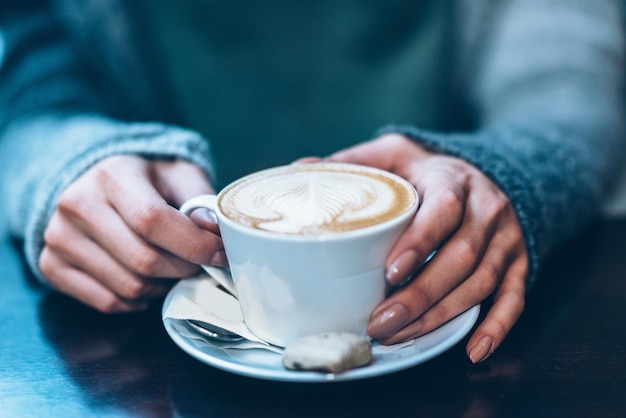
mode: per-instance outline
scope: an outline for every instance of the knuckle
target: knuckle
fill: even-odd
[[[501,297],[508,306],[514,309],[514,311],[518,316],[524,310],[525,306],[525,296],[523,292],[507,292],[501,296]]]
[[[207,231],[201,231],[200,235],[193,239],[188,240],[184,248],[180,248],[180,252],[176,254],[184,260],[196,264],[210,264],[214,254],[223,249],[223,245],[218,237]]]
[[[498,219],[509,212],[509,209],[512,209],[510,203],[509,199],[502,193],[497,193],[494,198],[490,199],[487,203],[486,207],[484,208],[484,212],[489,219],[494,220]]]
[[[143,205],[135,211],[135,213],[131,216],[130,223],[135,231],[143,237],[149,237],[163,224],[165,217],[165,209],[161,204],[151,204]]]
[[[447,188],[438,192],[437,199],[438,204],[450,215],[454,217],[459,217],[463,213],[464,209],[464,200],[460,193],[452,189]]]
[[[125,311],[124,305],[118,298],[111,294],[100,298],[92,305],[94,308],[102,313],[109,314],[121,312]]]
[[[480,280],[478,286],[479,287],[478,292],[485,297],[493,293],[496,289],[500,281],[502,273],[500,268],[493,264],[489,263],[481,267],[481,275]]]
[[[500,319],[498,318],[494,318],[492,324],[491,324],[495,332],[494,333],[498,340],[503,340],[508,333],[510,329],[511,328]]]
[[[519,247],[525,248],[524,243],[525,245],[525,237],[523,232],[520,226],[516,223],[513,227],[507,228],[507,236],[510,241],[518,243]]]
[[[107,159],[102,161],[94,167],[93,172],[93,177],[98,185],[107,186],[118,183],[118,176],[116,173],[117,168],[115,164],[111,164],[112,160],[111,159]]]
[[[83,214],[87,212],[88,208],[89,200],[84,198],[80,193],[75,192],[73,188],[70,188],[63,192],[60,196],[57,202],[57,209],[59,212],[72,217],[84,218]]]
[[[520,247],[525,250],[525,238],[524,233],[523,233],[521,228],[516,225],[516,226],[517,227],[513,228],[512,237],[513,240],[519,243]]]
[[[149,291],[149,286],[139,280],[124,280],[122,284],[119,286],[118,295],[127,300],[134,300],[139,299],[145,295]]]
[[[447,320],[448,318],[449,311],[444,304],[440,303],[430,308],[429,313],[429,318],[433,323],[440,324]]]
[[[396,146],[401,143],[403,143],[406,139],[404,136],[396,133],[388,133],[378,138],[377,141],[381,143],[385,144],[385,146]]]
[[[48,245],[53,248],[57,247],[65,241],[64,236],[60,227],[57,222],[50,222],[44,233],[44,242]]]
[[[39,268],[42,273],[45,277],[49,279],[51,277],[54,270],[54,265],[49,249],[46,248],[45,247],[40,256],[39,263]]]
[[[129,262],[129,269],[140,276],[148,277],[156,275],[161,265],[161,255],[155,249],[143,246],[135,250],[130,257]]]
[[[433,296],[425,289],[420,286],[409,286],[406,290],[410,302],[407,307],[417,310],[417,311],[422,310],[422,311],[428,308],[433,304],[434,300]]]
[[[211,244],[203,241],[199,241],[194,243],[193,243],[186,253],[184,254],[183,258],[188,261],[195,263],[202,264],[210,264],[214,254],[219,250]]]
[[[511,202],[507,195],[501,192],[498,192],[494,201],[495,211],[497,211],[497,213],[504,213],[509,211],[509,209],[512,209]]]
[[[480,252],[479,247],[475,240],[469,237],[462,237],[464,238],[459,238],[455,245],[455,253],[458,258],[462,263],[467,264],[474,264]]]

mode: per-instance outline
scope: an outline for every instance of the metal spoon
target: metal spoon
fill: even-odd
[[[187,320],[187,323],[197,332],[203,336],[215,340],[225,342],[231,342],[240,341],[245,338],[240,335],[217,326],[209,323],[198,320]]]

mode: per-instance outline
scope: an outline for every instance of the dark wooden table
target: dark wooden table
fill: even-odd
[[[0,417],[87,417],[91,416],[192,417],[379,417],[626,417],[626,220],[602,221],[554,253],[529,298],[526,311],[504,345],[484,364],[472,365],[464,354],[466,339],[442,355],[426,363],[394,374],[357,381],[328,383],[283,383],[238,376],[209,367],[185,354],[166,335],[160,319],[160,305],[140,315],[102,316],[63,296],[43,290],[27,272],[18,247],[5,236],[0,244]]]

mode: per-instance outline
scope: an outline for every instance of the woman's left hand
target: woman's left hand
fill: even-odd
[[[473,363],[485,360],[500,345],[523,311],[526,288],[525,283],[528,272],[528,257],[524,237],[515,212],[507,196],[484,174],[474,166],[458,158],[432,153],[404,136],[390,134],[334,154],[327,160],[374,166],[394,173],[410,181],[416,188],[421,200],[418,212],[410,225],[394,246],[387,260],[387,281],[398,288],[373,311],[368,328],[369,335],[385,344],[392,344],[424,335],[490,296],[495,296],[493,305],[468,342],[467,353]],[[429,255],[437,249],[436,254],[427,264],[423,265]]]

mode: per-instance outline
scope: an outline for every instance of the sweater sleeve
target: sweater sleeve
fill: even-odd
[[[460,23],[466,25],[459,53],[459,90],[475,116],[476,130],[469,132],[441,134],[407,126],[384,127],[383,132],[399,132],[412,138],[430,149],[465,159],[483,171],[507,194],[515,209],[524,233],[530,258],[529,286],[533,282],[545,256],[557,245],[587,225],[598,213],[624,156],[623,95],[624,55],[625,50],[621,7],[617,1],[518,0],[503,2],[483,2],[490,19],[474,19],[480,23],[471,28],[471,15],[461,16]]]
[[[61,192],[86,170],[99,161],[109,156],[121,154],[143,155],[147,158],[183,159],[196,163],[210,176],[211,166],[207,142],[194,132],[157,123],[127,123],[108,116],[114,104],[97,80],[82,63],[80,55],[73,48],[61,26],[42,1],[24,0],[6,3],[0,16],[0,145],[0,190],[2,194],[4,217],[8,220],[10,232],[23,241],[28,264],[38,277],[43,278],[38,267],[38,259],[43,246],[43,234]]]

